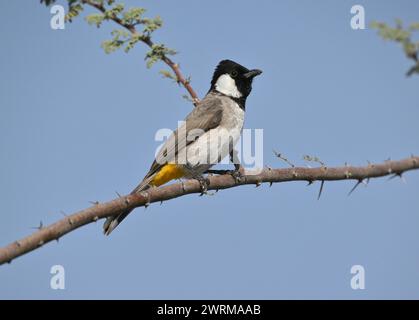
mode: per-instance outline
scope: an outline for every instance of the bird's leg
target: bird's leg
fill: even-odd
[[[243,176],[242,172],[244,172],[244,168],[241,165],[240,161],[238,157],[238,153],[232,146],[230,149],[230,161],[234,164],[234,168],[236,169],[230,171],[230,173],[237,183],[241,182],[241,180]]]
[[[202,175],[198,175],[194,177],[199,182],[201,191],[200,197],[201,196],[205,194],[208,194],[208,187],[210,183],[209,179],[205,177]]]
[[[243,175],[244,169],[241,165],[238,159],[237,152],[236,150],[232,149],[231,148],[230,155],[230,160],[234,165],[234,170],[208,170],[204,173],[209,174],[215,174],[220,175],[229,174],[234,178],[236,182],[241,182],[241,179]]]
[[[192,177],[198,181],[200,185],[201,192],[200,196],[205,195],[203,194],[208,194],[208,187],[210,183],[209,179],[208,178],[203,176],[202,174],[198,173],[194,170],[199,164],[195,165],[193,165],[189,163],[187,163],[186,166],[191,173],[192,173]]]

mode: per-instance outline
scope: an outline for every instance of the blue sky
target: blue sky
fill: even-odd
[[[0,298],[73,299],[77,298],[180,299],[244,298],[248,299],[331,298],[365,299],[372,298],[419,298],[419,172],[409,172],[405,181],[378,179],[347,197],[353,184],[346,182],[326,183],[321,201],[317,201],[318,184],[308,187],[302,182],[236,188],[205,197],[193,195],[138,209],[108,239],[101,234],[102,222],[90,225],[0,268]],[[145,6],[150,16],[161,15],[165,26],[155,34],[154,39],[178,50],[179,54],[175,57],[201,97],[207,92],[214,67],[220,60],[228,58],[265,72],[256,80],[247,104],[245,128],[264,129],[264,164],[274,167],[286,166],[272,154],[272,148],[281,151],[295,164],[306,165],[301,156],[306,154],[318,156],[329,166],[347,163],[359,165],[418,154],[419,78],[404,75],[410,64],[398,46],[380,39],[374,30],[352,30],[350,8],[355,4],[365,5],[367,24],[374,20],[390,22],[399,17],[406,22],[419,21],[419,2],[404,1],[211,1],[125,1],[128,6]],[[127,55],[122,51],[107,56],[100,47],[101,41],[108,38],[113,26],[108,23],[99,30],[78,18],[64,30],[50,30],[50,11],[36,1],[0,1],[0,32],[2,43],[0,54],[0,246],[33,232],[31,227],[56,221],[62,217],[60,211],[71,213],[89,206],[89,201],[114,199],[115,192],[128,193],[147,172],[157,145],[153,135],[160,128],[173,128],[192,108],[182,97],[183,90],[157,73],[165,67],[160,63],[148,71],[143,60],[146,49],[140,45]],[[50,267],[58,264],[64,266],[66,273],[66,290],[50,289]],[[350,289],[351,267],[359,264],[365,267],[365,290]]]

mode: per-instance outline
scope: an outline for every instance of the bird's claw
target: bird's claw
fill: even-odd
[[[241,167],[230,171],[229,173],[234,179],[236,183],[241,183],[244,175],[243,176],[243,171],[242,167]]]
[[[201,192],[200,196],[202,196],[208,194],[208,187],[210,183],[208,178],[202,177],[197,178],[197,179],[200,185]]]

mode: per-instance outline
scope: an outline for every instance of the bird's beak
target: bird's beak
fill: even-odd
[[[250,79],[255,77],[263,73],[262,72],[262,71],[258,69],[254,69],[244,74],[244,77],[249,79],[250,77]]]

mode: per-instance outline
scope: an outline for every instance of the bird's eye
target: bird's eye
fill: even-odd
[[[238,74],[239,73],[235,70],[233,70],[230,75],[231,75],[232,78],[235,78]]]

